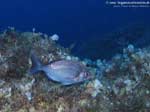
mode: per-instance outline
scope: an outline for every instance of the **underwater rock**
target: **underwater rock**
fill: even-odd
[[[19,32],[14,29],[8,31],[6,30],[0,34],[0,112],[15,112],[19,111],[40,112],[64,112],[94,112],[98,111],[105,112],[113,112],[146,111],[148,112],[150,107],[150,65],[150,47],[142,48],[138,48],[132,44],[127,47],[121,49],[121,53],[113,56],[110,60],[100,59],[93,61],[90,59],[85,59],[81,60],[80,58],[73,55],[65,48],[61,46],[54,41],[47,38],[51,36],[43,37],[44,33],[28,32]],[[54,83],[50,81],[39,72],[37,76],[31,76],[27,73],[32,65],[29,54],[30,54],[31,50],[34,50],[41,61],[46,65],[50,63],[56,62],[60,60],[77,61],[81,63],[88,68],[89,71],[93,74],[94,78],[82,84],[78,84],[67,86],[63,86],[57,83]]]
[[[0,87],[4,85],[3,84],[5,83],[5,81],[0,79]]]
[[[87,88],[86,92],[90,94],[91,94],[92,97],[96,97],[97,95],[100,91],[101,88],[102,90],[103,86],[99,80],[97,79],[93,80],[95,81],[90,82],[87,84]]]
[[[134,84],[131,80],[127,79],[128,80],[124,80],[124,82],[126,85],[126,90],[127,92],[131,92],[131,91],[134,86]]]
[[[59,40],[59,36],[56,34],[53,35],[49,37],[54,41],[58,41]]]
[[[130,46],[129,44],[126,50],[129,50],[127,51],[123,51],[126,52],[133,53],[134,51],[134,46],[130,44]]]
[[[0,98],[6,97],[4,98],[10,98],[12,94],[12,88],[10,87],[3,87],[5,88],[0,88]]]
[[[27,79],[22,79],[22,82],[18,84],[15,85],[18,90],[22,93],[22,95],[26,96],[26,97],[30,102],[33,96],[32,95],[32,88],[35,81],[35,79],[32,79],[31,81]]]

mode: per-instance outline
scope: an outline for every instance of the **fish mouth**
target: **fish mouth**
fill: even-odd
[[[91,80],[95,78],[94,75],[90,74],[91,75],[87,76],[86,80]]]

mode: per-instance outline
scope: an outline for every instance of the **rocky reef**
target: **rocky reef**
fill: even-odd
[[[128,47],[123,49],[121,54],[117,54],[113,56],[111,60],[105,60],[97,59],[96,61],[92,61],[89,59],[84,59],[82,60],[72,55],[69,49],[63,47],[58,44],[47,35],[41,33],[31,32],[22,32],[16,31],[13,27],[4,31],[0,35],[0,112],[149,112],[150,110],[150,47],[139,49],[141,48],[136,48],[132,45],[128,45]],[[47,64],[51,62],[64,59],[67,60],[76,60],[81,62],[88,67],[94,76],[94,79],[84,82],[86,83],[77,84],[69,86],[63,86],[60,84],[52,81],[47,78],[42,72],[37,75],[30,75],[28,72],[32,65],[30,55],[31,50],[34,50],[43,63]]]

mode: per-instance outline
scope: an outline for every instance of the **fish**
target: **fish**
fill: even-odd
[[[43,71],[48,78],[49,79],[53,81],[61,83],[63,85],[71,85],[84,82],[85,81],[90,80],[92,77],[91,71],[90,73],[89,71],[85,65],[78,61],[68,60],[61,60],[55,61],[45,65],[43,65],[37,56],[33,53],[31,55],[32,66],[30,70],[30,74],[35,74],[41,71]]]

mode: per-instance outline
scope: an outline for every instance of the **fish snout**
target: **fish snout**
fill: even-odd
[[[94,74],[93,76],[90,72],[87,72],[86,77],[87,80],[93,79],[94,78]]]

